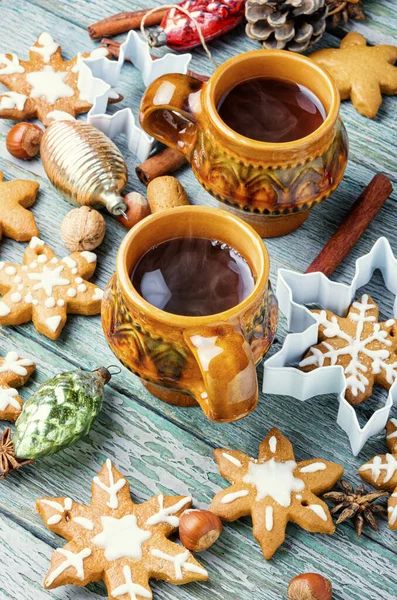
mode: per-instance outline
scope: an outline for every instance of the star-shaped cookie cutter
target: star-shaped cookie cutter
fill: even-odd
[[[82,60],[78,83],[83,98],[93,105],[87,116],[87,121],[99,129],[112,139],[121,134],[126,134],[129,150],[134,153],[141,162],[145,161],[149,156],[153,148],[155,140],[140,128],[136,123],[134,115],[130,108],[121,109],[112,115],[106,114],[108,99],[112,97],[113,92],[112,88],[117,86],[124,63],[128,58],[141,73],[143,82],[147,86],[160,76],[170,73],[177,73],[186,74],[192,58],[192,54],[183,54],[179,55],[168,53],[161,58],[154,61],[151,57],[148,44],[134,31],[130,31],[126,40],[120,47],[120,53],[117,61],[111,60],[105,57]]]
[[[310,348],[318,343],[319,324],[307,306],[314,304],[339,315],[344,315],[355,297],[357,290],[370,282],[376,269],[381,271],[387,289],[395,295],[394,312],[390,317],[397,316],[397,260],[387,239],[382,236],[375,244],[370,252],[357,260],[355,274],[350,285],[330,281],[323,273],[300,274],[286,269],[280,269],[278,274],[277,295],[280,309],[287,319],[289,333],[281,350],[264,362],[263,393],[291,396],[304,401],[319,395],[330,393],[339,393],[339,407],[337,423],[348,435],[353,454],[357,455],[371,436],[376,435],[385,428],[393,403],[397,398],[397,379],[390,389],[384,406],[374,412],[364,427],[360,426],[355,409],[345,399],[346,381],[342,366],[338,365],[322,367],[306,373],[291,365],[299,363]]]

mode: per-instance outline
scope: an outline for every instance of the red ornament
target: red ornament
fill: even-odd
[[[186,9],[200,26],[205,41],[210,41],[235,28],[242,20],[244,16],[246,0],[185,0],[178,5]],[[159,46],[166,45],[172,49],[180,51],[187,51],[201,44],[199,33],[193,20],[188,18],[186,14],[176,8],[171,8],[164,17],[158,30],[149,34],[149,41],[151,46]]]

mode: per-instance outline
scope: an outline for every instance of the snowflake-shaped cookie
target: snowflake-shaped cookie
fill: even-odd
[[[104,580],[110,599],[135,600],[153,597],[148,583],[150,578],[160,579],[174,584],[181,584],[208,579],[208,574],[184,547],[169,540],[169,536],[178,530],[180,514],[191,505],[191,497],[172,497],[159,495],[142,504],[134,504],[130,496],[129,485],[108,459],[92,483],[92,501],[90,506],[81,505],[68,498],[41,499],[37,501],[37,510],[50,530],[69,541],[64,548],[56,550],[52,556],[51,567],[44,583],[45,588],[50,589],[67,584],[83,586],[93,581]]]
[[[342,365],[346,379],[346,398],[351,404],[356,405],[366,400],[371,396],[374,384],[378,384],[389,390],[397,376],[397,325],[395,320],[391,319],[383,323],[379,323],[379,307],[366,293],[361,299],[353,302],[346,318],[339,317],[330,311],[322,310],[311,311],[319,324],[319,344],[310,348],[305,358],[299,363],[299,367],[306,373],[320,367]]]
[[[26,209],[30,207],[35,203],[39,188],[39,183],[27,180],[17,180],[4,182],[4,174],[0,171],[0,240],[3,235],[19,241],[28,241],[34,236],[38,236],[39,232],[33,214]]]
[[[11,421],[15,421],[21,412],[23,403],[21,398],[18,393],[17,389],[25,384],[35,370],[35,363],[29,359],[20,357],[18,353],[10,350],[4,358],[0,358],[0,419]]]
[[[58,338],[66,322],[68,313],[87,315],[94,315],[100,312],[103,293],[101,289],[86,280],[92,276],[96,267],[96,254],[87,251],[74,253],[62,259],[58,259],[53,251],[40,239],[33,237],[24,254],[23,265],[19,265],[8,262],[0,262],[0,293],[4,295],[0,301],[0,325],[18,325],[32,320],[37,331],[54,340]]]
[[[320,459],[313,459],[296,463],[291,442],[281,434],[280,430],[273,428],[259,447],[259,459],[253,459],[241,452],[216,448],[214,453],[221,475],[231,483],[230,487],[216,494],[211,505],[210,510],[226,521],[234,521],[244,516],[252,515],[253,527],[253,534],[260,544],[265,558],[270,559],[278,548],[284,542],[286,526],[290,520],[308,531],[331,534],[335,529],[327,504],[316,496],[331,489],[343,474],[343,466]]]
[[[78,79],[82,59],[110,56],[106,49],[99,48],[90,53],[79,54],[70,61],[62,60],[60,45],[47,33],[42,33],[30,50],[30,57],[29,61],[20,60],[15,54],[0,54],[0,80],[10,91],[0,95],[0,118],[8,118],[16,120],[23,120],[37,118],[47,125],[56,120],[74,117],[78,114],[89,111],[92,105],[86,98],[79,88]],[[109,102],[117,102],[122,98],[117,95]]]
[[[391,495],[388,502],[388,517],[389,525],[392,530],[397,530],[397,419],[391,419],[388,423],[386,429],[386,441],[390,453],[385,455],[380,455],[376,456],[370,461],[363,465],[359,470],[359,474],[363,480],[369,483],[378,489],[389,491]]]

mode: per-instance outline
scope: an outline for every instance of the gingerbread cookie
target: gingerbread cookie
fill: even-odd
[[[34,236],[38,236],[39,232],[33,214],[26,209],[30,207],[35,203],[39,188],[39,184],[33,181],[25,180],[16,180],[8,182],[4,182],[4,175],[0,170],[0,239],[4,235],[18,241],[28,241]]]
[[[0,293],[4,295],[0,302],[0,325],[18,325],[32,320],[37,331],[54,340],[58,338],[66,322],[68,313],[87,315],[94,315],[100,313],[103,290],[87,281],[94,273],[96,266],[96,254],[87,251],[74,253],[62,259],[58,259],[50,248],[40,239],[34,236],[24,254],[23,265],[19,265],[8,262],[0,262]]]
[[[30,57],[29,61],[20,60],[15,54],[0,54],[0,81],[11,91],[0,95],[0,118],[19,120],[38,118],[47,126],[54,120],[63,120],[72,118],[81,113],[88,112],[93,105],[87,101],[79,87],[78,79],[82,58],[97,58],[103,56],[111,56],[105,48],[99,48],[90,53],[79,54],[70,61],[66,61],[62,59],[60,47],[48,33],[42,33],[30,50]],[[108,100],[116,103],[121,100],[121,95]]]
[[[319,344],[311,348],[305,357],[299,364],[299,368],[305,372],[309,372],[317,368],[338,365],[342,366],[346,381],[345,399],[352,405],[360,404],[371,396],[374,384],[378,384],[388,390],[397,378],[397,324],[395,320],[391,319],[383,323],[379,323],[379,307],[366,293],[362,298],[351,305],[346,318],[340,317],[327,310],[313,310],[312,313],[319,324]]]
[[[364,464],[359,470],[359,474],[362,479],[378,489],[387,491],[391,493],[388,503],[388,517],[389,525],[392,530],[397,530],[397,419],[392,419],[387,423],[386,430],[386,441],[390,453],[385,455],[380,455],[376,456],[370,461]]]
[[[386,45],[366,46],[366,40],[360,33],[350,32],[345,36],[340,45],[340,49],[328,48],[311,53],[310,58],[329,72],[335,81],[342,100],[350,99],[358,112],[367,117],[371,118],[375,117],[382,102],[382,94],[392,95],[397,94],[397,68],[393,66],[397,60],[397,46]]]
[[[34,371],[36,365],[32,360],[25,358],[21,358],[18,353],[10,350],[4,358],[0,358],[0,419],[15,422],[21,412],[23,402],[16,389],[24,385],[28,380]]]
[[[233,485],[215,495],[210,510],[226,521],[234,521],[244,516],[252,516],[254,536],[260,544],[265,558],[269,560],[284,541],[287,522],[292,521],[308,531],[331,534],[335,529],[327,504],[316,496],[331,489],[343,474],[343,469],[340,465],[320,459],[313,459],[296,463],[292,445],[278,429],[273,428],[259,447],[259,459],[253,459],[241,452],[216,448],[214,455],[219,467],[221,475]]]
[[[149,582],[150,577],[174,584],[208,580],[208,574],[185,548],[169,540],[169,536],[178,530],[180,514],[193,502],[190,497],[174,497],[159,495],[142,504],[134,504],[130,496],[129,485],[108,459],[97,477],[93,478],[91,506],[87,506],[74,502],[69,498],[46,498],[37,501],[37,510],[49,529],[69,541],[65,547],[54,552],[50,569],[43,586],[50,589],[69,584],[83,586],[93,581],[104,580],[110,598],[125,600],[152,598]]]

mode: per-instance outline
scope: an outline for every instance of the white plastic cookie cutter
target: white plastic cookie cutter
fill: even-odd
[[[149,156],[156,140],[143,131],[136,123],[132,110],[127,108],[118,111],[112,115],[106,114],[108,100],[114,93],[112,89],[117,86],[125,60],[130,59],[133,65],[138,68],[141,73],[143,81],[146,86],[162,75],[170,73],[177,73],[186,74],[192,58],[192,54],[185,54],[179,55],[167,53],[161,58],[154,61],[151,56],[148,45],[135,31],[130,31],[126,40],[121,46],[118,61],[110,60],[105,57],[83,59],[79,74],[78,86],[84,98],[93,105],[87,116],[87,121],[99,129],[112,139],[123,133],[127,136],[129,150],[135,154],[141,162],[145,161]]]
[[[397,317],[397,262],[388,240],[382,236],[375,244],[370,252],[357,260],[355,274],[350,285],[330,281],[323,273],[300,274],[286,269],[280,269],[278,274],[277,295],[280,309],[287,318],[289,333],[286,338],[282,349],[264,362],[263,390],[265,393],[291,396],[304,401],[319,395],[329,393],[339,393],[338,425],[347,433],[354,455],[358,454],[370,437],[377,434],[385,428],[394,401],[397,397],[397,379],[393,384],[389,391],[385,405],[374,413],[362,429],[354,408],[345,398],[346,380],[342,366],[332,366],[320,367],[308,373],[304,373],[297,368],[288,365],[299,363],[310,348],[318,343],[318,323],[307,306],[311,304],[344,316],[355,297],[357,290],[369,283],[376,269],[381,271],[386,286],[396,297],[394,305],[394,316]]]

